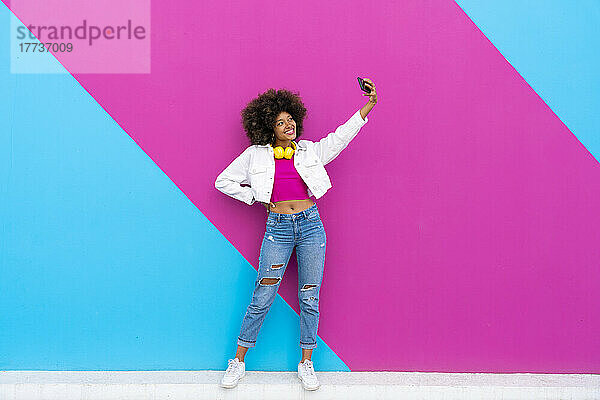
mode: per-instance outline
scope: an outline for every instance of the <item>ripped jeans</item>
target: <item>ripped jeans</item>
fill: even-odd
[[[316,342],[319,317],[319,295],[324,269],[326,242],[326,234],[316,204],[305,210],[292,214],[270,212],[266,224],[266,229],[260,251],[258,272],[251,301],[242,322],[237,344],[246,347],[254,347],[259,331],[268,312],[275,298],[293,249],[296,245],[296,250],[298,269],[298,293],[300,313],[300,347],[306,349],[313,349],[317,346]]]

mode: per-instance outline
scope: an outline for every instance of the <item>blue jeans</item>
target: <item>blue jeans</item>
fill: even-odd
[[[275,298],[293,249],[296,246],[298,270],[298,292],[300,311],[300,347],[306,349],[313,349],[317,346],[316,342],[319,317],[319,295],[324,269],[326,242],[326,234],[316,204],[305,210],[292,214],[270,212],[266,222],[266,229],[260,250],[259,267],[251,302],[243,319],[237,345],[254,348],[257,336],[267,313]]]

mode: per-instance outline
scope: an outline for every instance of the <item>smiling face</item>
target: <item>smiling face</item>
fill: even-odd
[[[296,138],[296,124],[292,116],[288,113],[284,111],[279,114],[276,118],[274,130],[275,136],[275,146],[279,146],[286,147],[290,146],[292,140]]]

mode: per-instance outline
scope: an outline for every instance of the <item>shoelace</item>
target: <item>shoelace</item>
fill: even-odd
[[[306,361],[302,363],[304,367],[303,367],[308,374],[309,375],[312,377],[316,377],[312,361],[308,360],[306,360]]]
[[[237,370],[240,365],[240,362],[235,362],[235,359],[229,359],[228,362],[228,367],[226,371],[226,372],[230,372],[234,370]]]

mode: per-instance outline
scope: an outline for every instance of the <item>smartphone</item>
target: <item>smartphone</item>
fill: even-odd
[[[360,89],[368,93],[372,92],[371,91],[369,87],[366,85],[369,85],[370,84],[359,77],[357,77],[359,83]]]

